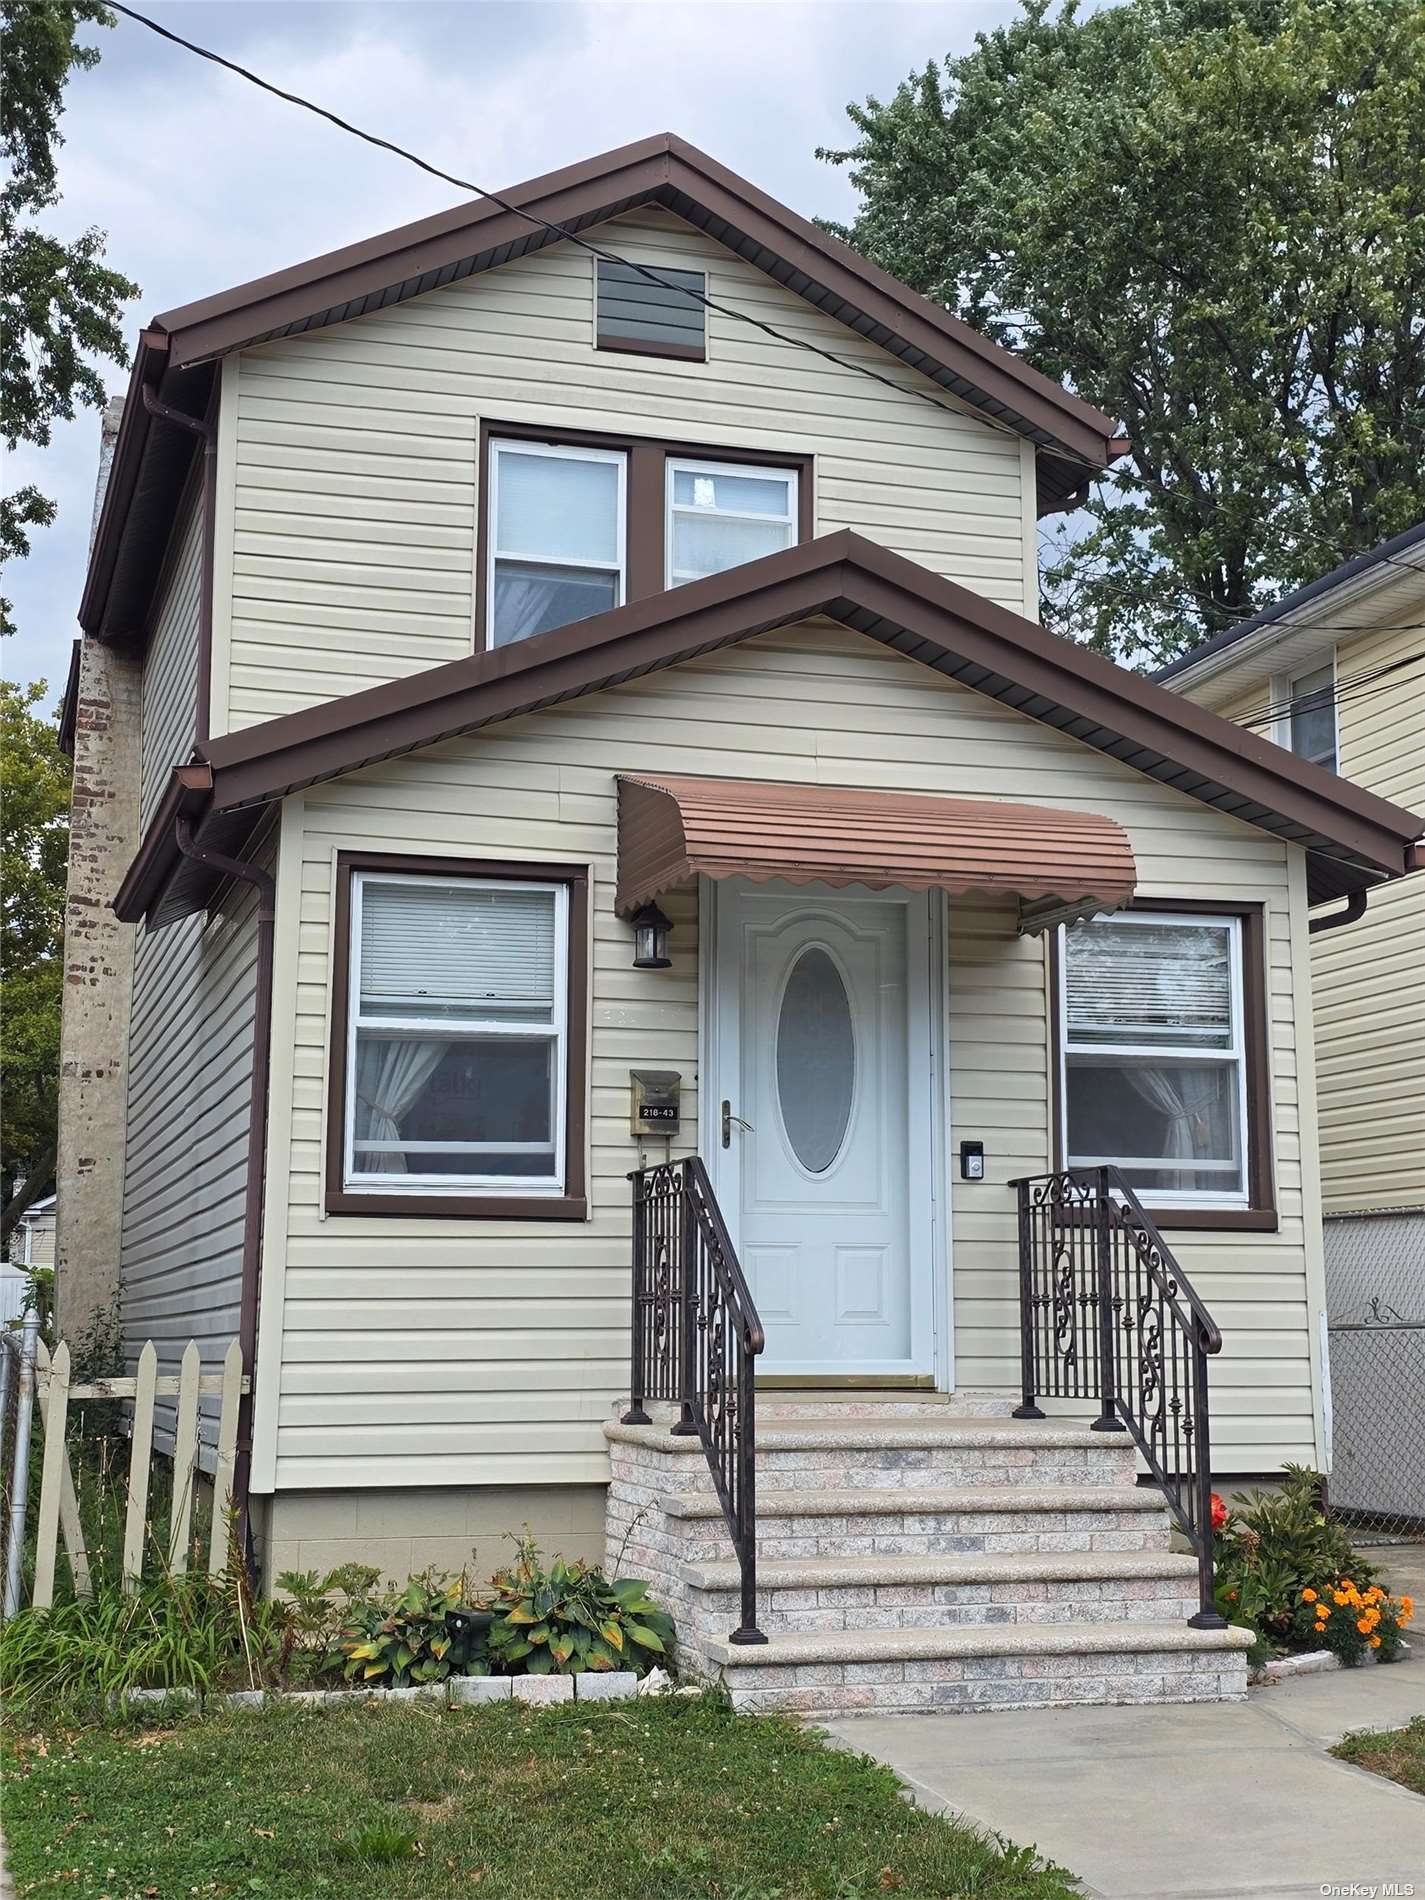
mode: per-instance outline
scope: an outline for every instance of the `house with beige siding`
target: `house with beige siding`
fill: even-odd
[[[725,1675],[744,1707],[1200,1698],[1241,1693],[1243,1642],[1210,1603],[1210,1483],[1323,1459],[1321,1213],[1308,945],[1313,908],[1386,892],[1414,866],[1419,816],[1039,627],[1035,522],[1073,503],[1117,451],[1112,422],[684,142],[663,135],[162,315],[143,334],[85,587],[74,743],[130,750],[104,823],[132,829],[112,911],[132,940],[119,1284],[128,1343],[241,1339],[254,1387],[240,1426],[240,1491],[263,1575],[361,1557],[400,1577],[429,1563],[491,1569],[508,1530],[647,1573],[677,1612],[686,1667]],[[129,717],[84,712],[123,664]]]
[[[1416,878],[1358,894],[1341,910],[1314,918],[1310,945],[1328,1298],[1333,1319],[1351,1324],[1376,1308],[1412,1319],[1425,1318],[1425,880]],[[1425,527],[1422,522],[1184,655],[1158,676],[1166,686],[1380,795],[1414,810],[1425,808]]]

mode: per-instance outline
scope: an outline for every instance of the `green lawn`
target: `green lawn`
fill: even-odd
[[[1347,1735],[1330,1751],[1337,1757],[1399,1783],[1417,1794],[1425,1796],[1425,1715],[1414,1718],[1404,1729],[1389,1731],[1362,1731]]]
[[[895,1894],[915,1900],[1072,1900],[1068,1875],[1043,1868],[1032,1851],[985,1840],[968,1828],[910,1807],[887,1769],[823,1747],[793,1723],[733,1716],[712,1697],[533,1712],[511,1705],[473,1712],[415,1705],[375,1710],[283,1710],[186,1719],[171,1727],[99,1729],[7,1738],[4,1825],[17,1895],[73,1900],[186,1900],[186,1896],[270,1895],[282,1900],[473,1896],[483,1900],[824,1900]]]

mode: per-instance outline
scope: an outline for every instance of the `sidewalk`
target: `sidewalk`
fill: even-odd
[[[999,1714],[846,1718],[826,1725],[839,1745],[874,1755],[895,1770],[923,1805],[964,1815],[1069,1867],[1098,1900],[1315,1900],[1332,1885],[1425,1895],[1425,1799],[1329,1756],[1326,1749],[1350,1729],[1397,1727],[1425,1711],[1425,1629],[1417,1623],[1411,1656],[1400,1664],[1300,1678],[1251,1692],[1247,1704],[1043,1710]],[[1395,1584],[1424,1600],[1425,1553],[1416,1551],[1393,1567]]]

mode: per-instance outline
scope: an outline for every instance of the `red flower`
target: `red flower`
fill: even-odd
[[[1228,1508],[1220,1495],[1213,1491],[1211,1495],[1211,1521],[1213,1532],[1218,1533],[1224,1528],[1228,1517]]]

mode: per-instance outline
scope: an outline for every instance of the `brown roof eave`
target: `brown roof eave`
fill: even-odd
[[[196,827],[212,805],[213,773],[205,763],[176,767],[111,904],[120,922],[137,923],[153,910],[183,860],[176,841],[176,819],[183,817]]]
[[[667,665],[823,612],[1191,796],[1320,854],[1344,853],[1357,861],[1339,867],[1339,877],[1359,886],[1404,873],[1406,850],[1425,830],[1420,817],[1289,754],[1271,742],[845,529],[755,562],[510,647],[470,657],[215,740],[202,752],[215,768],[215,808],[230,811]]]
[[[121,538],[141,469],[152,422],[141,397],[143,386],[158,387],[168,362],[168,338],[152,326],[141,333],[130,376],[123,419],[93,541],[78,615],[79,623],[87,634],[99,635]]]
[[[663,133],[529,181],[502,195],[540,218],[578,230],[642,203],[659,202],[709,229],[710,233],[771,275],[866,333],[883,330],[877,341],[1007,425],[1090,472],[1113,459],[1113,426],[1107,417],[947,311],[922,297],[685,141]],[[155,320],[171,337],[173,364],[189,364],[314,324],[348,320],[396,293],[413,295],[554,241],[528,219],[488,199],[480,199],[171,311]],[[1067,476],[1056,473],[1052,495],[1067,493]]]

